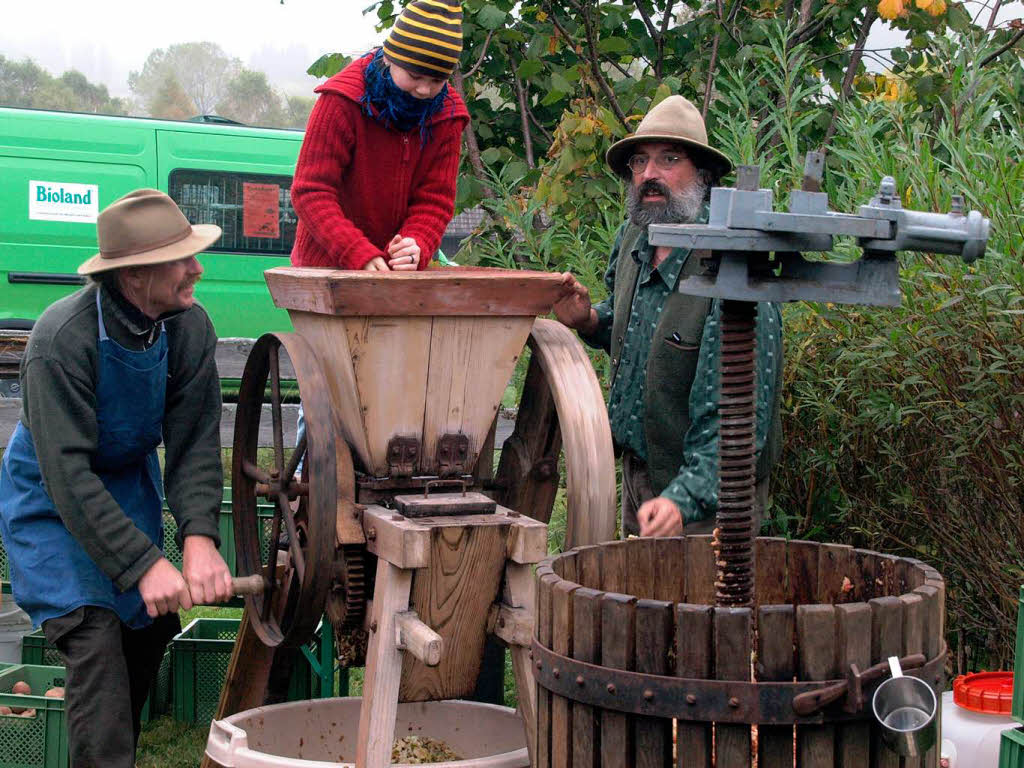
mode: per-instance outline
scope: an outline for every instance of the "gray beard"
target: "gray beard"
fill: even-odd
[[[645,203],[641,200],[638,184],[629,184],[627,191],[627,210],[631,221],[638,226],[645,227],[651,224],[684,223],[693,223],[699,218],[707,192],[707,186],[703,181],[698,179],[682,192],[677,194],[671,192],[664,184],[656,183],[659,190],[667,199],[662,203]]]

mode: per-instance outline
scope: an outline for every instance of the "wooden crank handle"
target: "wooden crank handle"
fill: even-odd
[[[848,690],[849,682],[843,681],[832,686],[794,696],[792,707],[795,713],[801,716],[808,716],[844,696]]]
[[[252,576],[236,577],[232,577],[232,592],[236,596],[259,595],[263,593],[266,586],[266,582],[264,577],[259,575],[250,575]],[[221,605],[221,603],[205,603],[209,605]]]

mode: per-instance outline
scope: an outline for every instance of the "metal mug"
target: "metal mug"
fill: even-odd
[[[937,735],[937,700],[933,689],[923,679],[903,676],[897,657],[890,657],[889,661],[892,677],[881,684],[876,690],[872,699],[872,709],[879,726],[883,739],[892,750],[903,756],[914,757],[921,756],[935,744]]]

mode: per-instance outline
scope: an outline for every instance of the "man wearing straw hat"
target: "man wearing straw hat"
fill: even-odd
[[[223,486],[219,439],[220,387],[214,360],[216,337],[207,313],[194,302],[193,289],[203,270],[195,257],[221,235],[219,226],[190,224],[169,196],[156,190],[142,188],[112,203],[97,218],[98,253],[78,267],[91,283],[47,308],[33,328],[22,365],[23,410],[0,466],[0,529],[9,558],[13,595],[63,657],[66,667],[65,697],[72,767],[132,768],[142,708],[169,639],[180,629],[177,611],[197,603],[222,602],[231,597],[231,574],[218,552],[218,515]],[[167,500],[176,520],[184,564],[180,573],[163,555],[162,481],[156,448],[163,441]]]
[[[557,319],[577,331],[586,343],[610,352],[611,380],[608,407],[614,442],[622,457],[622,535],[664,536],[712,532],[717,504],[719,367],[721,344],[718,301],[675,292],[681,277],[701,272],[700,260],[688,250],[649,245],[647,231],[648,224],[705,222],[710,188],[732,168],[728,157],[709,145],[703,119],[697,109],[682,96],[670,96],[651,109],[633,134],[611,145],[606,157],[611,168],[625,180],[628,219],[619,230],[605,277],[609,298],[592,307],[588,289],[574,280],[574,292],[554,306]],[[756,535],[767,499],[769,471],[781,450],[779,397],[782,369],[781,316],[776,306],[764,303],[758,306],[757,341],[757,423],[756,434],[758,511],[752,524]]]

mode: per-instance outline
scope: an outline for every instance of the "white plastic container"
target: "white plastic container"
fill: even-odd
[[[0,663],[20,664],[22,660],[22,638],[33,630],[29,616],[15,603],[7,596],[0,605]]]
[[[954,681],[954,690],[941,694],[941,755],[943,768],[998,768],[1001,731],[1018,725],[1009,714],[1012,695],[1012,672],[989,672],[963,676]]]
[[[223,768],[354,768],[361,699],[345,697],[292,702],[255,708],[212,723],[205,754]],[[398,704],[395,733],[398,737],[420,735],[443,741],[463,759],[434,763],[434,768],[530,768],[523,723],[515,710],[495,705],[458,700],[405,703]],[[391,768],[406,768],[406,764],[395,764]]]

